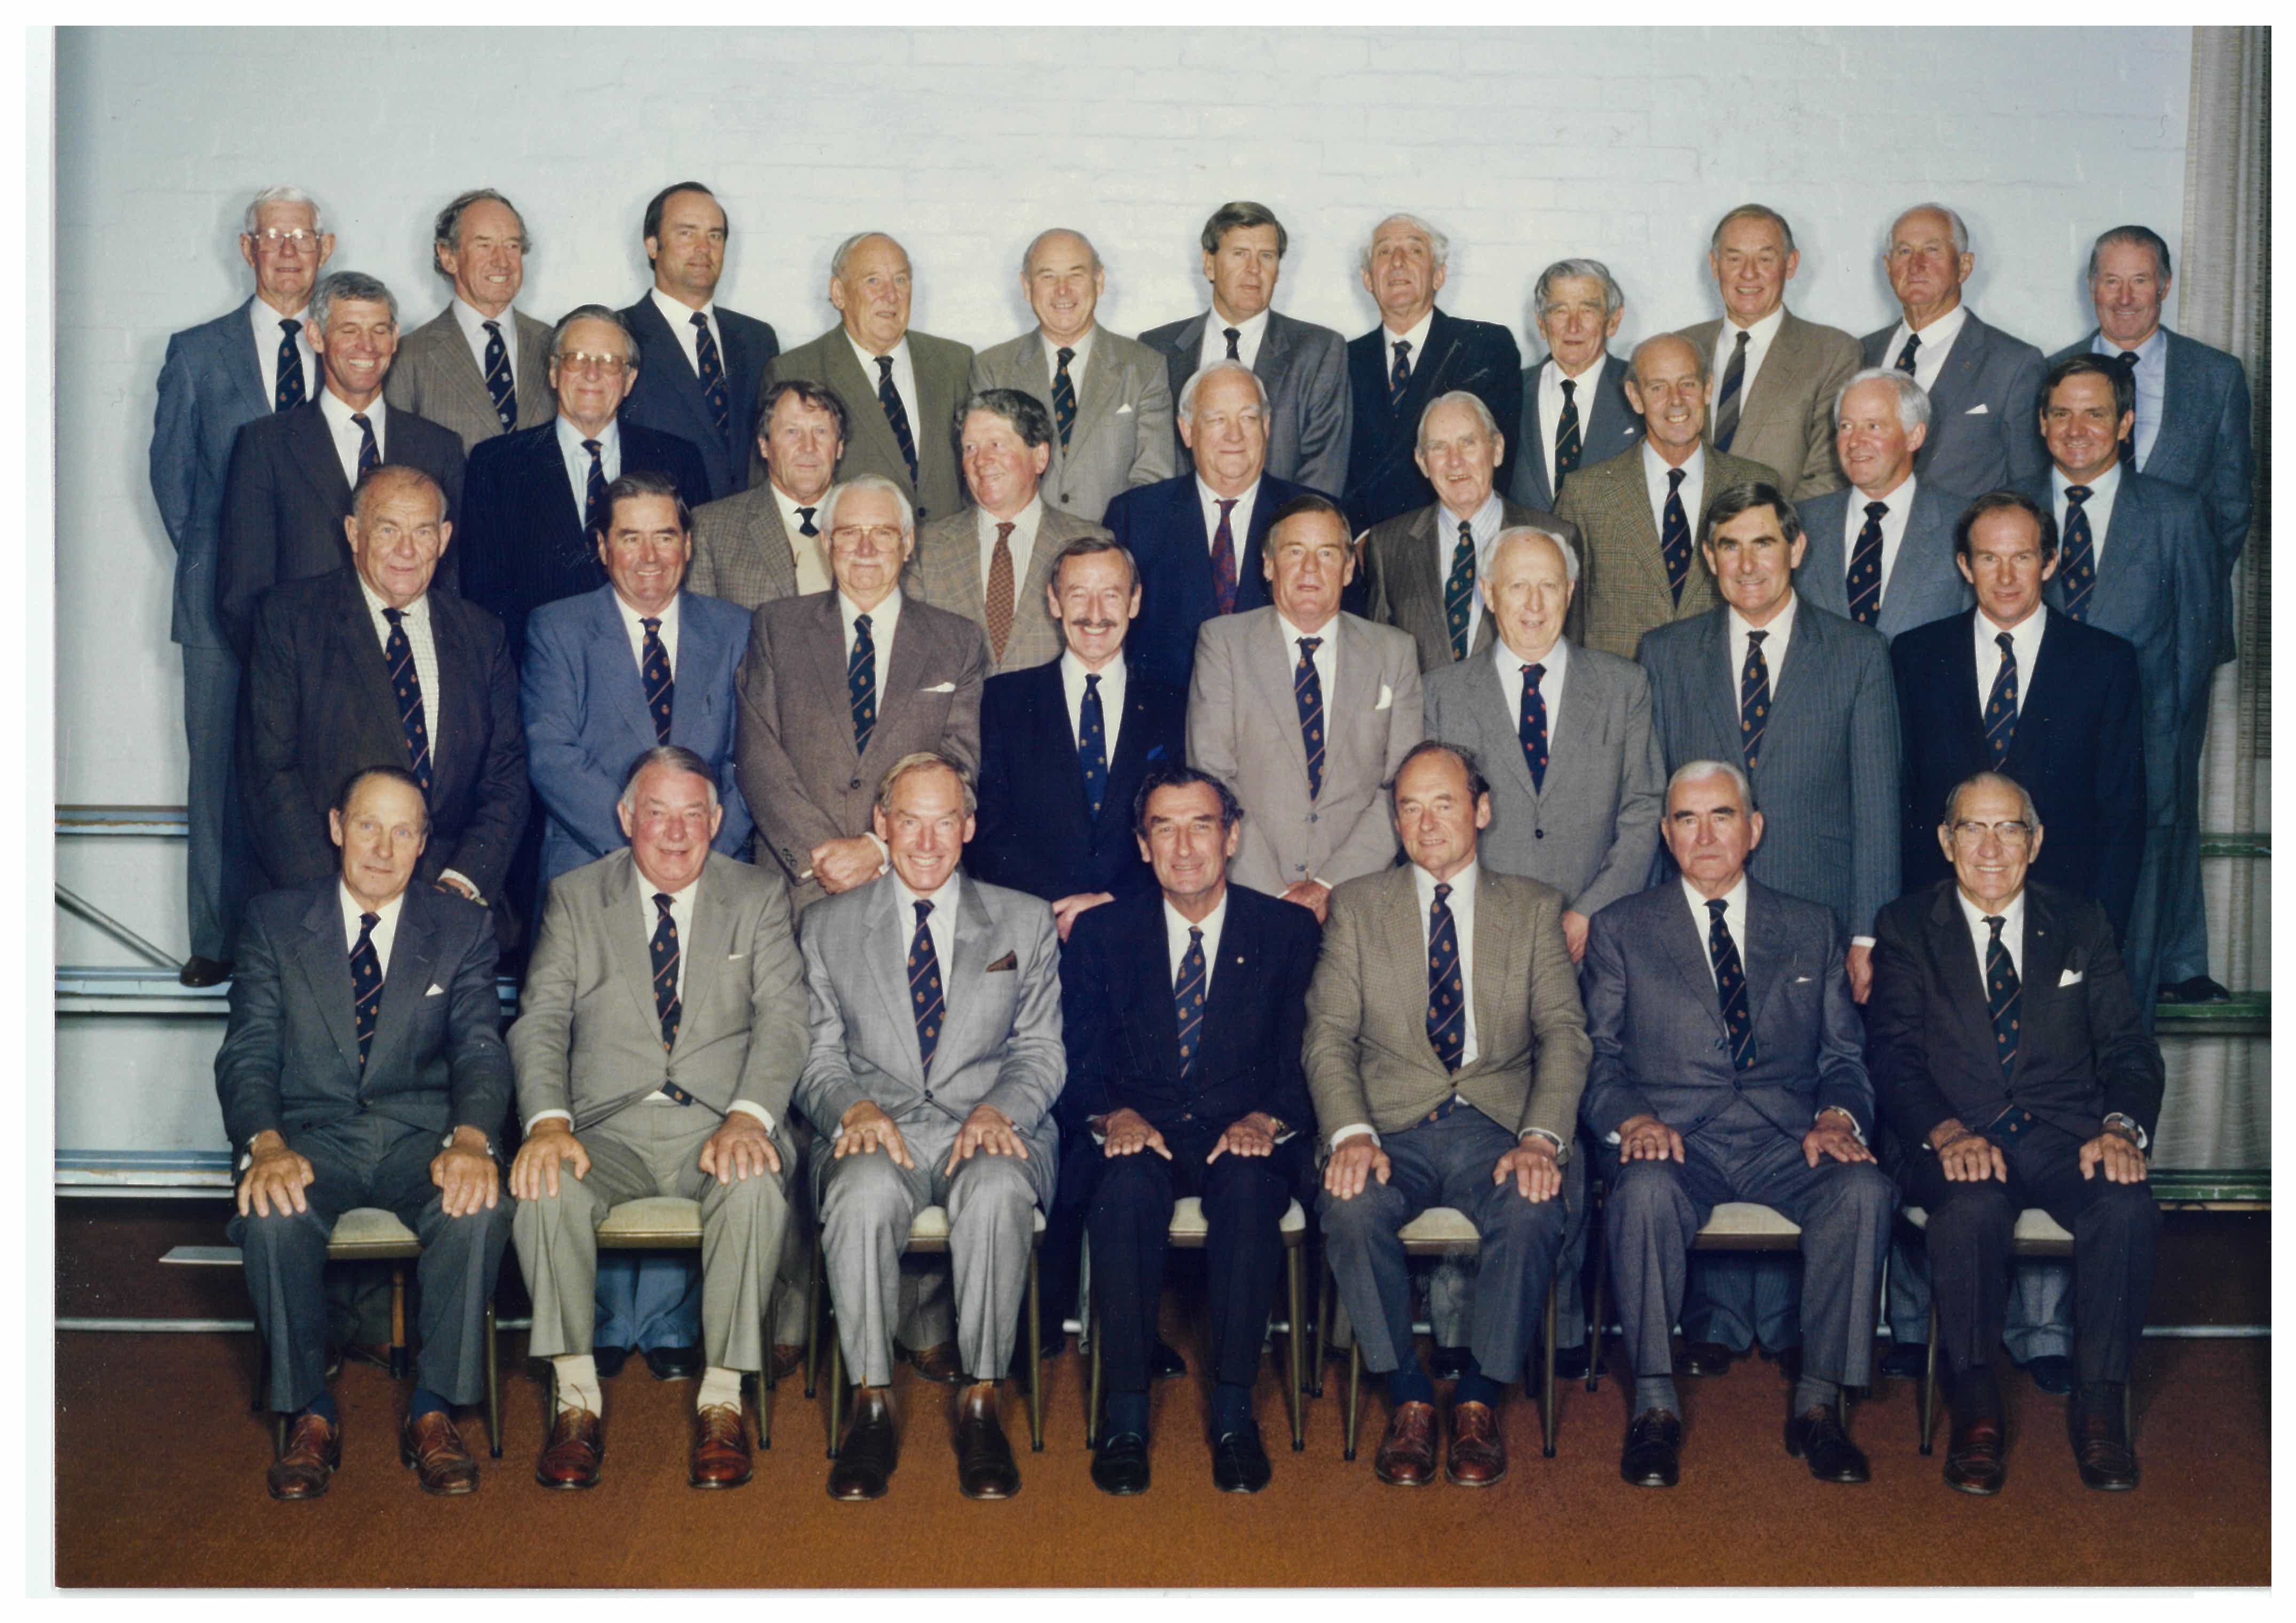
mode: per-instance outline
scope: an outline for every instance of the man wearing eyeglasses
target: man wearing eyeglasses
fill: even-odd
[[[217,612],[215,578],[222,500],[232,448],[242,423],[311,399],[321,387],[318,365],[305,332],[304,314],[315,280],[335,246],[315,200],[292,186],[261,190],[247,207],[238,246],[256,278],[255,291],[235,310],[171,336],[160,380],[149,468],[150,485],[177,559],[170,636],[183,649],[185,734],[189,750],[187,898],[192,953],[180,975],[185,986],[214,985],[228,976],[238,913],[245,890],[245,857],[233,775],[234,723],[241,667]]]
[[[1879,1104],[1912,1152],[1899,1175],[1908,1202],[1928,1211],[1927,1246],[1953,1423],[1944,1477],[1959,1492],[1997,1494],[2004,1482],[2004,1416],[1990,1353],[2004,1331],[2011,1239],[2020,1210],[2038,1206],[2074,1235],[2074,1316],[2078,1381],[2067,1418],[2081,1481],[2100,1491],[2135,1488],[2139,1469],[2125,1424],[2126,1388],[2152,1282],[2160,1212],[2147,1184],[2146,1154],[2164,1092],[2161,1053],[2144,1029],[2110,922],[2097,904],[2027,880],[2045,835],[2033,801],[2013,779],[1984,771],[1962,783],[1945,803],[1936,838],[1953,865],[1953,877],[1888,905],[1875,922],[1874,990],[1866,1012],[1870,1062]]]
[[[595,304],[578,307],[560,319],[551,338],[548,379],[556,401],[555,420],[484,441],[472,454],[466,481],[462,535],[463,594],[503,619],[513,661],[523,660],[527,619],[542,603],[598,590],[608,583],[595,538],[607,519],[608,489],[626,472],[650,471],[670,478],[689,509],[709,498],[703,457],[693,442],[627,419],[623,407],[637,381],[641,357],[634,336],[617,313]]]

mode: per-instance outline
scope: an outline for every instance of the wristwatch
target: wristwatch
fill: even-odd
[[[2149,1151],[2149,1136],[2136,1121],[2124,1113],[2113,1112],[2103,1116],[2103,1125],[2106,1129],[2122,1128],[2141,1152]]]
[[[1829,1106],[1816,1113],[1819,1118],[1829,1113],[1838,1115],[1847,1122],[1849,1129],[1857,1142],[1863,1147],[1867,1142],[1861,1127],[1853,1114],[1841,1106]]]

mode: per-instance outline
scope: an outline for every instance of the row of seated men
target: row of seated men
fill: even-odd
[[[1497,1398],[1586,1201],[1573,1142],[1629,1164],[1611,1180],[1607,1225],[1628,1350],[1636,1365],[1623,1471],[1644,1483],[1674,1480],[1679,1408],[1669,1382],[1689,1240],[1717,1201],[1759,1199],[1805,1229],[1808,1336],[1786,1444],[1822,1478],[1866,1473],[1839,1419],[1840,1386],[1867,1380],[1864,1326],[1890,1237],[1857,1003],[1875,1041],[1937,1044],[1944,1016],[1887,1013],[1890,919],[1949,925],[1956,885],[1990,939],[1915,1000],[1984,998],[1982,1065],[1946,1049],[1876,1060],[1917,1102],[1886,1089],[1902,1172],[1935,1214],[1931,1233],[1956,1423],[1948,1477],[1989,1492],[2002,1470],[1988,1350],[2000,1332],[2008,1219],[2030,1194],[2082,1237],[2072,1414],[2087,1479],[2114,1487],[2136,1479],[2120,1417],[2131,1315],[2141,1324],[2153,1209],[2141,1184],[2161,1068],[2121,966],[2112,924],[2077,888],[2032,893],[2061,915],[2055,991],[2092,983],[2077,1031],[2037,1032],[2021,1005],[2025,879],[2043,813],[1998,773],[1956,780],[1932,836],[1953,873],[1874,914],[1880,950],[1862,957],[1838,906],[1786,888],[1816,864],[1748,877],[1761,853],[1814,836],[1792,801],[1822,769],[1879,799],[1895,865],[1895,727],[1861,731],[1846,719],[1862,703],[1894,712],[1879,635],[1814,607],[1797,607],[1805,537],[1793,504],[1759,481],[1720,492],[1700,551],[1727,601],[1715,627],[1745,627],[1734,737],[1677,766],[1662,792],[1669,688],[1647,648],[1645,669],[1563,636],[1577,576],[1566,539],[1529,525],[1503,530],[1480,585],[1502,652],[1437,671],[1424,695],[1410,635],[1342,612],[1354,553],[1344,515],[1324,497],[1296,497],[1274,517],[1265,570],[1272,602],[1201,629],[1181,752],[1160,739],[1123,639],[1141,611],[1140,571],[1104,537],[1071,542],[1052,582],[1066,651],[1037,669],[996,678],[981,705],[1049,711],[1050,733],[951,718],[986,660],[985,639],[899,587],[912,538],[897,490],[849,480],[825,498],[835,592],[766,604],[751,620],[734,766],[745,799],[825,814],[803,794],[821,750],[876,779],[866,832],[802,848],[812,866],[789,888],[771,870],[713,857],[724,766],[672,742],[679,698],[663,621],[689,543],[666,480],[626,474],[608,493],[614,695],[645,717],[656,742],[622,782],[616,816],[630,847],[562,874],[551,887],[511,1053],[526,1138],[510,1173],[537,1350],[557,1360],[559,1405],[538,1475],[562,1487],[596,1480],[603,1449],[591,1343],[595,1225],[615,1199],[674,1193],[703,1200],[702,1342],[693,1480],[724,1486],[747,1475],[738,1375],[766,1356],[761,1326],[791,1230],[791,1098],[815,1135],[807,1201],[859,1388],[831,1492],[882,1493],[898,1453],[886,1392],[910,1218],[938,1203],[950,1217],[961,1486],[1001,1497],[1018,1488],[994,1384],[1009,1365],[1036,1209],[1068,1188],[1093,1239],[1112,1393],[1096,1477],[1112,1493],[1146,1486],[1146,1375],[1174,1195],[1198,1190],[1213,1224],[1215,1480],[1250,1490],[1268,1477],[1250,1408],[1251,1378],[1307,1115],[1325,1151],[1319,1205],[1327,1249],[1392,1415],[1377,1469],[1402,1483],[1431,1480],[1435,1438],[1396,1230],[1427,1205],[1459,1205],[1484,1236],[1446,1472],[1485,1483],[1505,1471]],[[217,1064],[233,1142],[250,1156],[238,1235],[275,1343],[273,1405],[297,1415],[272,1477],[286,1497],[322,1491],[337,1447],[314,1308],[282,1318],[289,1283],[314,1299],[328,1218],[363,1198],[391,1205],[432,1236],[447,1217],[499,1209],[491,1151],[508,1085],[450,1109],[443,1093],[392,1149],[399,1184],[365,1167],[308,1207],[315,1165],[282,1131],[340,1125],[382,1091],[365,1049],[390,1034],[387,903],[400,893],[465,920],[473,975],[491,984],[495,939],[434,854],[426,730],[401,623],[445,542],[442,493],[422,474],[386,466],[362,482],[349,574],[397,612],[359,627],[367,662],[398,683],[410,768],[353,768],[326,823],[334,866],[268,898],[242,932],[233,1028]],[[2046,509],[2013,491],[1981,497],[1962,516],[1958,563],[2006,625],[1974,746],[1997,766],[2039,717],[2027,717],[2012,631],[2039,617],[2052,635],[2133,669],[2134,656],[2040,601],[2056,537]],[[427,1354],[404,1447],[439,1491],[475,1480],[445,1408],[475,1395],[467,1328],[489,1269],[430,1283]],[[1616,897],[1509,872],[1482,829],[1578,846],[1602,830]],[[1001,873],[980,825],[1017,775],[1034,774],[1017,859],[1028,889],[957,873],[966,849]],[[283,971],[266,931],[340,927],[348,971]],[[696,879],[716,872],[761,910],[755,928],[693,911]],[[1775,710],[1762,641],[1867,651],[1837,674],[1781,654]],[[365,851],[360,786],[399,791],[387,860]],[[1098,892],[1090,850],[1062,846],[1114,823],[1134,842]],[[487,1056],[490,1004],[414,1085]],[[749,977],[751,999],[708,998],[687,980],[691,963]],[[1469,743],[1422,742],[1455,684]],[[1608,776],[1608,811],[1557,796],[1566,775]],[[1961,1211],[1936,1182],[2005,1184]],[[800,1042],[793,965],[802,953],[810,1029]],[[599,1150],[584,1128],[611,1121],[631,1146]],[[1283,707],[1250,671],[1292,679]]]

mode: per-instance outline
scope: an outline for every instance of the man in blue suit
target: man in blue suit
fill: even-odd
[[[1622,320],[1624,296],[1605,265],[1590,258],[1557,260],[1540,274],[1533,291],[1534,319],[1549,354],[1521,374],[1520,430],[1512,436],[1512,499],[1521,505],[1552,512],[1570,473],[1634,448],[1644,436],[1643,417],[1625,392],[1630,365],[1606,351]]]
[[[305,332],[305,311],[314,283],[334,247],[315,201],[292,186],[260,191],[246,209],[239,251],[256,275],[256,291],[232,312],[171,336],[161,373],[150,457],[150,483],[168,537],[177,553],[170,637],[184,649],[185,734],[189,749],[187,900],[192,953],[179,977],[187,987],[217,984],[230,974],[231,946],[246,887],[245,856],[233,771],[234,725],[241,668],[216,611],[215,572],[224,490],[234,443],[242,424],[314,398],[320,386],[318,365]]]
[[[1448,238],[1415,215],[1395,214],[1379,223],[1361,254],[1360,279],[1379,307],[1382,325],[1348,342],[1347,351],[1353,416],[1343,504],[1358,533],[1398,514],[1426,507],[1435,499],[1434,487],[1414,461],[1418,428],[1427,404],[1449,392],[1466,390],[1479,398],[1503,430],[1517,420],[1523,402],[1521,354],[1511,331],[1496,324],[1460,319],[1438,308],[1434,301],[1446,279]]]
[[[690,512],[675,482],[657,471],[631,471],[609,487],[595,547],[610,583],[591,593],[545,605],[530,619],[520,693],[533,785],[545,812],[538,906],[554,877],[624,847],[617,802],[632,761],[659,744],[682,745],[708,762],[717,780],[722,820],[711,847],[730,857],[748,840],[753,824],[735,778],[734,676],[748,642],[749,616],[733,605],[680,589],[692,551]],[[635,1345],[661,1379],[699,1373],[700,1275],[684,1254],[611,1253],[599,1258],[594,1348],[601,1375],[615,1373]]]
[[[1800,504],[1808,546],[1795,579],[1798,591],[1816,606],[1880,631],[1885,638],[1968,608],[1971,586],[1954,563],[1956,522],[1965,497],[1917,473],[1918,455],[1935,427],[1931,402],[1917,381],[1893,368],[1868,367],[1841,389],[1835,407],[1837,455],[1850,484]]]
[[[771,324],[715,305],[715,291],[723,272],[729,223],[707,186],[690,180],[667,187],[648,202],[643,239],[654,271],[653,288],[620,315],[640,349],[657,357],[654,365],[643,373],[624,409],[627,422],[691,441],[701,451],[709,483],[708,500],[721,499],[748,488],[754,413],[761,376],[780,348]]]
[[[2087,278],[2099,323],[2088,338],[2052,357],[2052,364],[2079,353],[2100,356],[2128,373],[2134,383],[2134,423],[2120,451],[2123,469],[2195,494],[2213,559],[2217,601],[2212,663],[2234,659],[2232,570],[2244,545],[2252,512],[2254,474],[2247,379],[2238,358],[2161,326],[2160,317],[2172,283],[2169,250],[2159,234],[2142,225],[2122,225],[2103,233],[2091,250]],[[2200,875],[2198,781],[2207,724],[2206,689],[2183,714],[2177,754],[2177,783],[2189,791],[2179,801],[2173,840],[2162,860],[2174,900],[2158,967],[2161,983],[2178,1001],[2223,1001],[2229,994],[2208,974],[2205,916]],[[2136,960],[2128,964],[2142,1005],[2149,1002]]]
[[[1198,629],[1207,619],[1265,606],[1270,600],[1262,564],[1261,545],[1276,511],[1308,490],[1265,473],[1269,430],[1265,385],[1241,363],[1221,362],[1192,374],[1181,390],[1177,408],[1179,435],[1195,459],[1193,471],[1121,493],[1109,505],[1103,522],[1136,561],[1142,595],[1138,623],[1131,638],[1137,668],[1161,684],[1185,691],[1191,676]]]
[[[552,336],[548,378],[556,400],[554,420],[482,441],[471,455],[458,535],[463,595],[502,619],[513,662],[523,659],[529,615],[543,604],[603,588],[608,578],[596,540],[610,486],[624,474],[642,471],[666,476],[688,509],[709,499],[703,455],[687,439],[646,427],[631,418],[628,403],[641,373],[642,352],[621,316],[603,306],[583,304],[560,319]],[[657,354],[656,365],[676,365],[675,356]]]

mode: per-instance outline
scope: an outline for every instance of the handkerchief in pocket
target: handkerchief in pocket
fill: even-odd
[[[1014,952],[1009,951],[1003,956],[988,965],[984,972],[990,973],[1004,971],[1015,971],[1017,968],[1017,958]]]
[[[952,693],[955,690],[955,684],[952,682],[944,682],[926,687],[919,691],[925,693]]]
[[[1393,697],[1392,688],[1390,684],[1382,683],[1375,709],[1384,712],[1391,708]]]
[[[2076,969],[2067,968],[2062,971],[2058,985],[2062,988],[2081,984],[2085,978],[2084,971]]]
[[[433,982],[429,988],[425,996],[435,996],[443,995],[444,988]]]
[[[1988,408],[1986,403],[1980,402],[1968,409],[1964,414],[1988,414]]]

